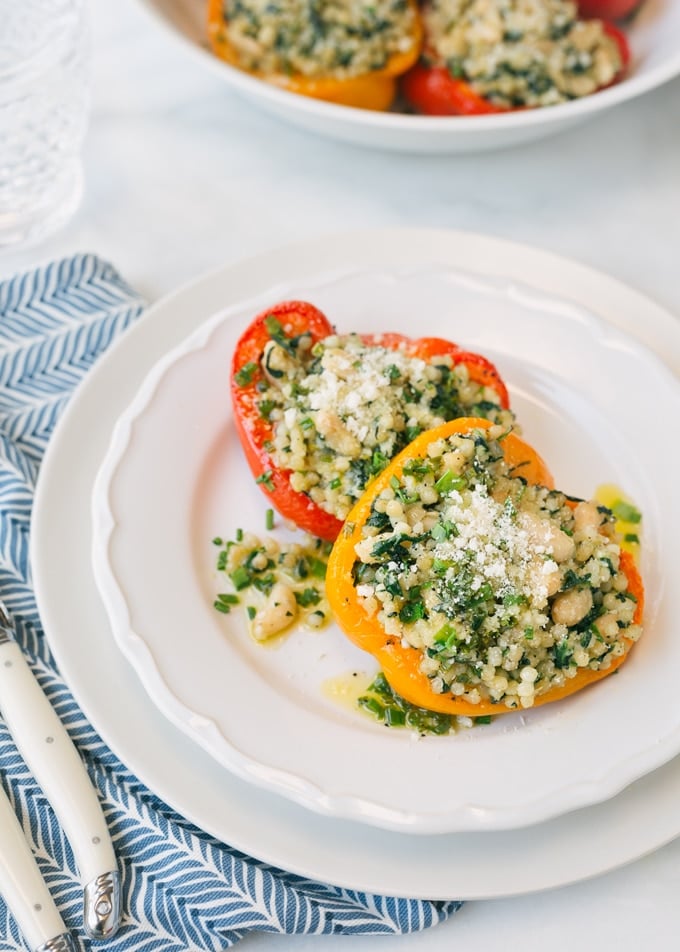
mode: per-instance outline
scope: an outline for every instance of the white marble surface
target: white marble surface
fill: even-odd
[[[253,110],[158,26],[134,0],[118,0],[95,8],[95,89],[93,114],[85,149],[86,190],[82,206],[68,228],[41,246],[0,256],[0,276],[76,251],[93,251],[111,260],[151,301],[218,265],[298,239],[364,227],[399,225],[449,227],[487,233],[531,244],[582,261],[629,283],[680,316],[680,81],[676,81],[595,121],[556,137],[509,151],[470,156],[428,158],[367,151],[316,138]],[[404,952],[500,947],[532,952],[563,952],[576,948],[636,952],[647,940],[661,940],[675,949],[680,931],[680,841],[617,871],[589,882],[525,898],[468,903],[452,920],[432,931],[392,940]],[[381,938],[328,939],[251,936],[245,947],[306,949],[313,943],[333,951],[350,943],[357,952],[374,952]]]

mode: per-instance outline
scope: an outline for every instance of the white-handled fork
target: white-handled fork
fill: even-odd
[[[43,879],[36,861],[24,836],[22,828],[5,793],[0,789],[0,892],[13,915],[25,940],[35,952],[78,952],[72,935],[68,932]]]
[[[0,711],[22,757],[50,803],[72,847],[83,884],[83,905],[84,929],[91,938],[101,940],[111,937],[119,926],[121,910],[120,897],[120,881],[111,839],[99,800],[82,761],[66,730],[33,674],[19,646],[14,639],[12,623],[5,607],[0,600]]]

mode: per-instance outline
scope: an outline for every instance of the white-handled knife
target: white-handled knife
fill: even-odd
[[[0,600],[0,711],[22,757],[50,803],[72,847],[83,885],[84,930],[91,938],[101,940],[113,936],[119,926],[121,910],[119,873],[110,836],[97,794],[76,749],[58,716],[34,676],[14,636],[12,623],[5,607]]]
[[[36,861],[24,836],[22,828],[5,793],[0,786],[0,893],[4,898],[18,925],[25,940],[35,952],[79,952],[72,936],[67,930],[42,877]]]

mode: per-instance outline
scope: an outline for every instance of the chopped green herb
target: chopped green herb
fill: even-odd
[[[446,470],[440,478],[435,483],[435,488],[439,493],[444,494],[454,491],[459,491],[466,488],[467,484],[466,480],[462,477],[456,476],[451,470]]]
[[[263,399],[258,404],[258,410],[261,416],[264,420],[269,421],[273,410],[275,409],[276,405],[275,401],[268,399]]]
[[[327,563],[320,559],[313,557],[309,557],[308,562],[311,574],[314,578],[325,579],[327,568]]]
[[[459,531],[455,524],[447,520],[438,523],[431,529],[430,534],[435,541],[443,541],[449,538],[459,536]]]
[[[253,362],[248,362],[235,374],[234,379],[238,386],[245,387],[251,383],[258,369],[258,365]]]
[[[231,581],[237,591],[240,591],[248,587],[252,582],[252,575],[244,566],[240,566],[230,574]]]
[[[297,603],[302,607],[307,607],[318,604],[321,598],[319,591],[315,588],[309,587],[300,592],[295,592],[295,598]]]
[[[562,669],[567,668],[572,664],[573,652],[566,641],[562,641],[555,645],[553,650],[555,667]]]
[[[642,516],[639,510],[632,505],[622,500],[616,500],[611,507],[612,512],[619,520],[635,524],[641,522]]]
[[[270,491],[274,491],[273,474],[271,470],[267,470],[255,479],[256,484],[262,484]]]
[[[359,707],[365,710],[388,727],[406,727],[417,730],[420,734],[446,735],[455,729],[456,719],[450,715],[434,712],[415,706],[393,691],[381,671],[357,702]]]
[[[234,605],[239,603],[239,599],[236,595],[229,593],[221,593],[216,597],[221,603],[229,605]]]

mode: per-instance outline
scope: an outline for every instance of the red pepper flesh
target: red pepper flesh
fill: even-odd
[[[337,517],[318,506],[307,494],[293,490],[290,484],[290,471],[282,469],[276,465],[266,445],[274,438],[274,424],[262,416],[258,406],[261,396],[258,385],[264,379],[260,363],[265,346],[271,338],[267,326],[267,318],[275,318],[290,338],[308,332],[315,343],[335,333],[333,326],[324,314],[311,303],[300,301],[287,301],[275,305],[258,314],[238,341],[232,360],[230,383],[235,426],[251,471],[274,508],[285,518],[291,520],[300,528],[324,540],[332,541],[338,536],[343,524]],[[470,379],[482,386],[493,388],[497,392],[499,405],[505,409],[510,406],[507,389],[495,366],[483,356],[463,350],[454,343],[438,338],[411,339],[398,333],[359,335],[366,345],[398,349],[408,355],[426,360],[439,356],[450,355],[454,364],[462,364],[467,367]],[[245,366],[255,366],[246,383],[239,382],[239,375]]]
[[[428,65],[420,61],[401,77],[401,93],[422,114],[434,116],[474,116],[503,113],[522,110],[528,107],[497,106],[480,94],[465,80],[453,76],[444,65]],[[603,32],[617,44],[622,63],[621,68],[612,81],[603,88],[607,88],[620,80],[630,64],[631,54],[626,36],[621,29],[607,20],[602,21]]]

